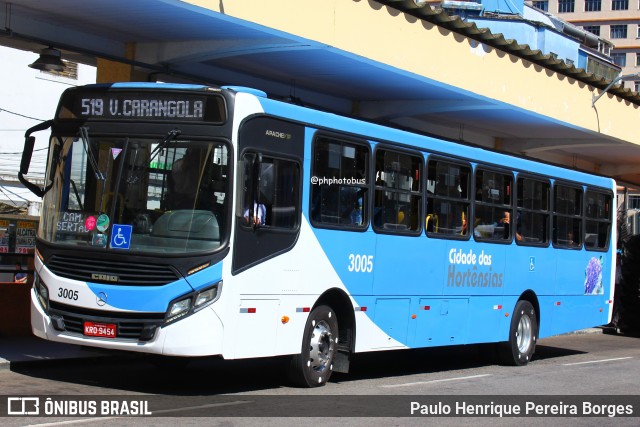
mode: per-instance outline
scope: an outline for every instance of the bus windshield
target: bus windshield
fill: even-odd
[[[42,219],[39,230],[39,237],[50,243],[67,246],[85,246],[97,249],[149,253],[191,253],[216,250],[221,246],[225,236],[228,183],[227,170],[229,150],[223,141],[196,141],[180,136],[179,131],[172,131],[165,137],[110,136],[93,135],[85,128],[81,128],[77,136],[69,137],[53,136],[51,141],[49,175],[52,181],[52,189],[44,196]]]

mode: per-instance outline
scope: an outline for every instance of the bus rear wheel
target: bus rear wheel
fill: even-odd
[[[292,357],[289,374],[292,381],[297,385],[305,387],[316,387],[325,385],[329,379],[333,370],[333,361],[337,346],[338,334],[338,320],[336,314],[330,307],[323,305],[312,310],[307,320],[304,331],[301,352]]]
[[[538,328],[537,317],[535,309],[529,301],[524,300],[520,300],[516,305],[511,321],[508,341],[500,344],[499,352],[501,360],[504,364],[516,366],[522,366],[528,364],[534,353],[537,340]]]

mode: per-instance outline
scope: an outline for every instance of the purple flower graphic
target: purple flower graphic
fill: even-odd
[[[585,295],[599,295],[603,294],[602,279],[602,268],[601,259],[596,258],[592,257],[589,261],[585,271]]]

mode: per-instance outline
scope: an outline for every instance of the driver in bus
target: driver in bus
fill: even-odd
[[[195,209],[195,201],[199,186],[200,168],[200,161],[199,150],[191,148],[187,148],[185,155],[174,163],[172,169],[169,182],[169,186],[170,194],[168,199],[169,203],[169,209]]]

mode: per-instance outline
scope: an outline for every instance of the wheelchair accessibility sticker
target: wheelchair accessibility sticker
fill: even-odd
[[[111,248],[116,249],[129,249],[132,232],[132,225],[117,224],[113,224],[110,245]]]

